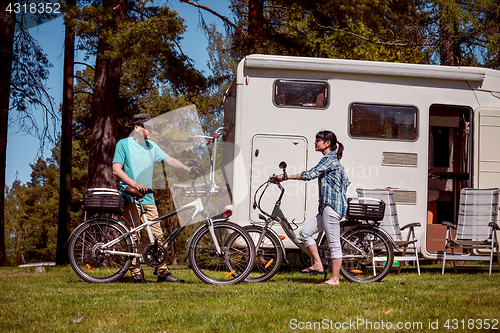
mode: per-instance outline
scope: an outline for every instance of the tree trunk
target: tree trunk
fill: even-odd
[[[104,53],[109,48],[105,41],[101,39],[99,41],[97,58],[96,63],[96,73],[92,106],[91,135],[88,174],[89,179],[88,184],[89,188],[116,188],[116,180],[112,172],[112,162],[116,145],[117,127],[117,117],[119,109],[119,93],[121,70],[121,59],[105,57]]]
[[[64,62],[63,95],[62,116],[61,139],[60,176],[59,210],[57,239],[56,262],[58,265],[68,263],[68,257],[66,249],[64,245],[69,237],[71,221],[71,206],[72,200],[71,196],[72,140],[73,102],[74,66],[74,59],[75,33],[73,28],[69,26],[66,20],[65,37]],[[68,0],[67,5],[72,6],[76,6],[76,0]]]
[[[441,65],[450,66],[461,66],[461,56],[459,44],[458,40],[458,29],[457,24],[454,20],[450,13],[450,9],[446,8],[446,4],[442,4],[440,11],[441,12],[439,26],[440,57]]]
[[[0,183],[0,266],[4,265],[6,260],[5,237],[5,216],[4,212],[5,204],[5,178],[6,160],[7,146],[8,118],[10,95],[10,87],[12,70],[13,52],[13,48],[15,25],[15,14],[6,12],[6,8],[10,1],[1,0],[0,5],[0,94]]]
[[[116,180],[112,172],[112,162],[116,145],[117,129],[117,118],[119,111],[119,96],[122,59],[118,56],[108,56],[104,53],[112,49],[105,37],[100,37],[98,42],[94,88],[92,104],[91,134],[88,173],[88,188],[116,188]],[[117,31],[120,21],[124,20],[127,10],[127,2],[121,1],[109,0],[104,2],[105,7],[112,8],[113,12],[113,19],[110,26],[104,27],[109,31]]]
[[[263,34],[264,20],[264,0],[249,0],[249,25],[248,29],[250,45],[249,46],[250,53],[260,53],[261,45],[262,38],[264,38]]]

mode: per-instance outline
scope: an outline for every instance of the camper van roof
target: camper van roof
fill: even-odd
[[[323,58],[301,57],[266,55],[261,55],[257,54],[248,56],[244,59],[245,67],[250,68],[284,69],[344,73],[372,75],[398,76],[449,80],[466,81],[480,83],[485,79],[486,71],[498,72],[490,69],[471,67],[458,67],[402,63],[380,62]]]

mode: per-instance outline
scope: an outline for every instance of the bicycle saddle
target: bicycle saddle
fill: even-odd
[[[123,191],[130,195],[136,198],[141,198],[145,195],[150,193],[154,193],[152,189],[147,189],[144,193],[131,186],[129,186]]]

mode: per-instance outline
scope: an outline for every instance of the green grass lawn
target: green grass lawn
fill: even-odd
[[[486,273],[463,272],[455,275],[451,269],[442,277],[438,266],[424,266],[422,276],[417,276],[415,269],[404,269],[400,274],[390,273],[381,283],[353,284],[342,279],[340,287],[317,286],[323,278],[305,275],[291,269],[285,269],[268,282],[255,284],[243,283],[231,286],[216,286],[204,284],[186,267],[172,267],[173,274],[186,280],[186,284],[133,284],[129,274],[114,284],[89,284],[79,279],[69,267],[48,267],[46,273],[37,273],[31,268],[0,268],[0,332],[269,332],[359,332],[384,331],[405,332],[428,331],[436,332],[475,331],[485,327],[500,329],[500,274],[496,271],[490,276]],[[152,268],[146,267],[146,280],[155,281]]]

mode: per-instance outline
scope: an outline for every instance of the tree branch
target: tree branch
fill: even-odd
[[[224,16],[223,16],[212,10],[211,9],[194,2],[187,0],[180,0],[180,1],[191,5],[200,8],[209,12],[223,20],[225,22],[243,35],[248,36],[247,32],[236,25]]]
[[[316,23],[317,26],[324,29],[346,34],[355,37],[369,42],[375,44],[379,45],[392,46],[430,46],[435,44],[433,43],[406,43],[386,42],[373,40],[372,38],[365,37],[351,32],[338,29],[328,26],[324,26],[318,23]]]
[[[302,8],[290,7],[286,6],[274,5],[265,5],[265,8],[271,8],[275,9],[286,10],[295,12],[299,12],[309,14],[311,15],[311,12],[307,10],[303,10]]]
[[[94,87],[85,79],[82,77],[78,75],[74,75],[74,78],[78,79],[82,81],[87,84],[92,91],[94,91]]]
[[[88,94],[92,96],[93,94],[92,92],[84,91],[76,91],[74,92],[75,96],[77,94]]]
[[[85,65],[87,67],[91,68],[95,73],[95,68],[90,65],[86,63],[80,62],[74,62],[75,66],[76,64]]]

